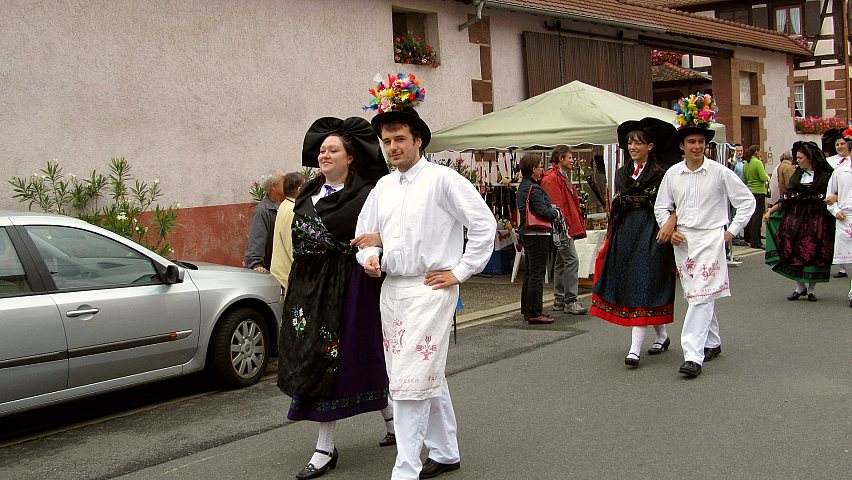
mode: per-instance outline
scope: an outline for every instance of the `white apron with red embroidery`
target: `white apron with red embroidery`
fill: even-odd
[[[440,396],[445,376],[445,371],[453,314],[457,304],[459,289],[457,285],[446,289],[434,290],[429,286],[424,285],[424,277],[406,277],[388,276],[383,283],[380,302],[386,366],[388,371],[390,396],[394,400],[420,400]]]
[[[730,296],[730,289],[727,264],[725,252],[724,229],[700,229],[678,226],[678,232],[685,236],[686,240],[679,245],[674,247],[674,252],[676,265],[686,300],[691,304],[701,303],[707,300]]]

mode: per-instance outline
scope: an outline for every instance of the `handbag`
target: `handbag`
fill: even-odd
[[[527,230],[538,231],[549,231],[553,228],[551,222],[542,218],[533,212],[530,208],[530,200],[532,189],[531,187],[526,200],[526,224],[525,226]]]

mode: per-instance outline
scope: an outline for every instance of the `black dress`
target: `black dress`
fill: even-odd
[[[315,179],[305,185],[294,207],[293,233],[294,259],[284,306],[283,324],[279,336],[278,387],[293,400],[287,418],[294,420],[331,421],[387,407],[388,381],[384,360],[379,303],[381,280],[367,276],[355,259],[356,249],[348,243],[353,237],[358,214],[373,186],[354,175],[342,190],[313,204],[311,196],[323,181]]]

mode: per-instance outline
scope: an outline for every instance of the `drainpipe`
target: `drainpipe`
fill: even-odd
[[[485,5],[486,0],[475,0],[474,5],[476,8],[476,13],[475,17],[468,20],[462,24],[458,25],[458,30],[462,31],[474,24],[482,19],[482,11]]]

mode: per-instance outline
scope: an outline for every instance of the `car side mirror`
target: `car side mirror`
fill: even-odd
[[[168,284],[172,284],[181,283],[184,281],[184,270],[179,267],[175,265],[168,265],[163,276],[163,281]]]

